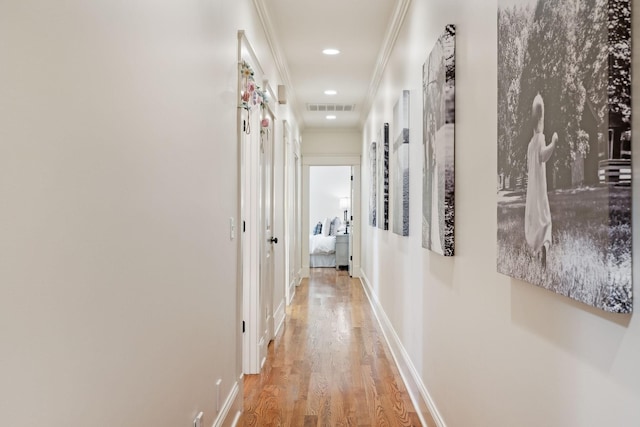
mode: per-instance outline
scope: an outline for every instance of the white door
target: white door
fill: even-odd
[[[274,146],[273,124],[274,116],[268,105],[255,100],[255,95],[245,100],[245,95],[250,94],[249,83],[260,81],[264,73],[242,30],[238,34],[238,57],[241,70],[250,70],[252,78],[247,77],[246,73],[239,74],[238,85],[238,103],[243,108],[238,109],[238,130],[240,146],[240,182],[241,242],[242,305],[242,358],[243,374],[258,374],[265,360],[269,341],[273,338],[274,258],[273,220],[274,204],[273,180]],[[266,80],[262,80],[262,87],[267,93],[267,97],[273,99],[273,93]]]
[[[260,333],[259,346],[260,359],[261,363],[266,358],[266,349],[274,334],[273,302],[274,288],[274,250],[273,245],[279,241],[273,234],[273,213],[274,209],[273,174],[273,120],[271,115],[265,112],[260,129],[260,168],[261,194],[260,198],[261,204],[260,214],[261,218],[260,253],[259,318],[259,329]],[[261,126],[267,122],[268,126]]]

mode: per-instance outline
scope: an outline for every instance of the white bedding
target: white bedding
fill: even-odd
[[[318,235],[309,235],[309,251],[310,255],[323,254],[330,254],[335,253],[336,236],[324,236],[320,234]]]
[[[310,267],[316,268],[319,267],[336,267],[336,262],[335,253],[330,254],[320,254],[310,255]]]

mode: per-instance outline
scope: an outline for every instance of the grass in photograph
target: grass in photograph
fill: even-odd
[[[547,256],[547,268],[543,269],[539,253],[533,253],[526,243],[524,235],[525,192],[500,194],[498,204],[498,246],[497,267],[499,272],[543,287],[587,304],[612,312],[632,312],[631,249],[631,189],[598,187],[549,192],[552,220],[552,245]]]

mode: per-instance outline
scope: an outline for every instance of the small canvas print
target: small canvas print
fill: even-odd
[[[497,271],[536,285],[605,311],[621,313],[632,313],[631,112],[631,15],[630,0],[498,0],[498,70]]]
[[[370,145],[369,150],[369,164],[370,174],[369,205],[369,225],[376,227],[377,225],[377,184],[378,180],[377,169],[377,144],[374,140]]]
[[[423,188],[423,214],[422,237],[423,247],[445,256],[454,256],[454,218],[455,184],[454,157],[455,124],[455,25],[447,25],[444,32],[439,38],[423,68],[423,129],[424,151]]]
[[[379,195],[378,202],[378,228],[385,230],[389,230],[389,124],[385,122],[380,132],[379,142],[380,141],[379,147],[378,174]]]
[[[403,236],[409,236],[409,113],[410,91],[404,90],[394,107],[394,121],[393,164],[393,190],[392,197],[393,201],[392,220],[394,233]]]

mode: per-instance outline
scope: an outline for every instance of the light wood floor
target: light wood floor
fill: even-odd
[[[350,278],[346,272],[325,268],[312,270],[310,281],[306,280],[298,287],[292,304],[287,310],[287,317],[283,329],[269,346],[267,360],[261,374],[244,376],[244,411],[239,426],[420,426],[420,422],[378,328],[360,282]]]

